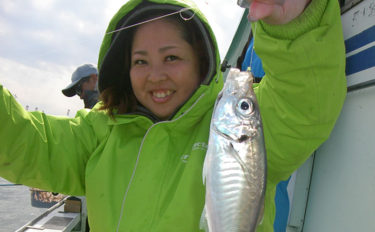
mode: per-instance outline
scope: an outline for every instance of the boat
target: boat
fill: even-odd
[[[87,211],[84,197],[77,197],[67,196],[57,202],[51,207],[43,213],[20,228],[15,232],[32,232],[51,231],[58,232],[56,231],[67,232],[82,232],[86,231],[86,225]]]

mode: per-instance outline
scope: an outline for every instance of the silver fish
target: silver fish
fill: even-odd
[[[211,232],[251,232],[255,230],[259,221],[263,216],[263,209],[266,184],[266,155],[261,118],[257,101],[252,87],[253,78],[250,72],[241,72],[237,69],[231,69],[228,75],[223,88],[216,101],[211,123],[208,150],[204,161],[203,178],[206,188],[205,205],[201,221],[201,228]]]

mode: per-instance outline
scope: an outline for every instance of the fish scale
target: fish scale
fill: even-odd
[[[248,72],[241,72],[237,69],[231,69],[224,86],[216,102],[211,122],[209,143],[203,170],[203,176],[206,189],[205,207],[202,214],[201,227],[210,232],[244,232],[255,231],[257,224],[262,215],[266,183],[266,152],[264,143],[263,130],[258,104],[252,86],[253,76]]]

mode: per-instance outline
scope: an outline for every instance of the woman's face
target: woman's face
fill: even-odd
[[[130,77],[133,90],[136,97],[139,102],[161,119],[166,119],[174,113],[176,109],[186,101],[197,88],[200,83],[198,59],[191,45],[183,39],[181,29],[175,24],[165,20],[157,20],[141,25],[135,33],[131,53],[131,62]]]

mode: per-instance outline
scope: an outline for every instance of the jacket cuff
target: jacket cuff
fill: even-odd
[[[310,4],[307,7],[302,14],[288,23],[283,25],[271,25],[259,20],[259,26],[261,26],[266,33],[273,37],[290,40],[294,39],[307,32],[319,26],[322,17],[324,13],[327,6],[329,0],[311,0]]]

